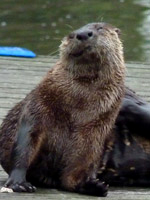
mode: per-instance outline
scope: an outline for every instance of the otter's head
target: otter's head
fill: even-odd
[[[101,64],[110,62],[115,64],[115,63],[119,61],[123,61],[122,43],[121,42],[119,38],[120,31],[116,28],[109,24],[103,23],[90,23],[77,30],[73,32],[63,39],[62,43],[60,46],[60,51],[61,59],[65,60],[70,63],[71,62],[75,63],[76,64],[84,64],[88,63],[89,64],[94,63],[92,62]]]

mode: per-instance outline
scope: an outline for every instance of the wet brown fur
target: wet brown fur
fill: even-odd
[[[61,187],[68,190],[73,191],[96,173],[102,156],[106,139],[110,137],[111,131],[119,110],[122,98],[124,94],[124,82],[125,68],[121,43],[115,28],[109,25],[102,23],[88,24],[85,28],[94,31],[94,37],[91,43],[89,41],[88,45],[93,45],[91,49],[81,56],[81,58],[76,58],[69,54],[76,52],[78,49],[83,48],[83,43],[79,43],[76,39],[70,39],[67,36],[63,41],[60,48],[61,53],[59,62],[48,73],[41,83],[23,100],[10,111],[3,122],[0,131],[0,160],[3,167],[10,176],[12,168],[12,154],[13,148],[18,136],[16,134],[22,121],[29,123],[32,128],[27,139],[30,141],[26,150],[20,157],[26,161],[26,168],[34,167],[34,163],[38,160],[42,151],[47,151],[47,161],[52,154],[55,159],[54,163],[49,160],[49,169],[53,166],[57,168],[60,174],[59,178]],[[16,160],[16,166],[20,165],[21,160]],[[99,31],[98,27],[103,26],[103,30]]]
[[[149,174],[150,168],[150,139],[149,135],[150,125],[150,104],[146,102],[138,96],[135,92],[128,88],[126,88],[124,98],[122,102],[122,105],[114,126],[113,133],[109,139],[106,143],[103,161],[101,166],[98,172],[98,179],[105,181],[111,186],[118,186],[149,187],[150,185],[150,172]]]

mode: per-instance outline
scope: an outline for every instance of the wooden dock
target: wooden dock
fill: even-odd
[[[40,56],[34,59],[19,58],[5,57],[0,57],[0,123],[10,108],[23,98],[24,98],[27,93],[29,93],[42,78],[49,69],[57,62],[57,58],[55,57]],[[150,63],[127,63],[127,69],[126,85],[127,85],[138,93],[141,97],[150,102]],[[0,193],[0,199],[15,199],[13,200],[22,199],[48,199],[65,200],[69,199],[71,200],[90,199],[97,200],[102,198],[91,197],[75,194],[55,190],[47,189],[38,189],[36,193],[32,194],[23,193],[19,194],[18,193],[8,194]],[[142,188],[110,188],[108,196],[104,199],[113,199],[117,200],[126,199],[150,199],[150,189]],[[5,172],[0,168],[0,188],[6,180],[7,176]]]

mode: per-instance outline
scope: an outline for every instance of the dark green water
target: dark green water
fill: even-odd
[[[131,61],[150,61],[150,0],[0,0],[0,46],[4,45],[15,46],[20,46],[28,48],[34,51],[35,53],[45,55],[51,54],[58,49],[61,39],[73,29],[75,29],[87,23],[97,21],[103,21],[111,23],[122,30],[122,39],[124,43],[125,55],[126,60]]]

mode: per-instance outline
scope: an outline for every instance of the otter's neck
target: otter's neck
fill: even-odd
[[[90,82],[95,80],[99,77],[99,73],[100,67],[99,65],[90,64],[86,65],[88,64],[80,64],[70,63],[66,65],[65,70],[67,70],[74,79],[79,79],[81,81],[86,82]]]
[[[125,68],[123,60],[120,62],[117,63],[119,64],[106,62],[104,63],[100,63],[100,62],[95,64],[91,63],[92,64],[85,64],[67,63],[64,65],[64,69],[67,70],[74,80],[79,80],[80,82],[93,83],[93,82],[98,80],[100,82],[104,84],[111,81],[119,81],[124,78],[125,70]]]

